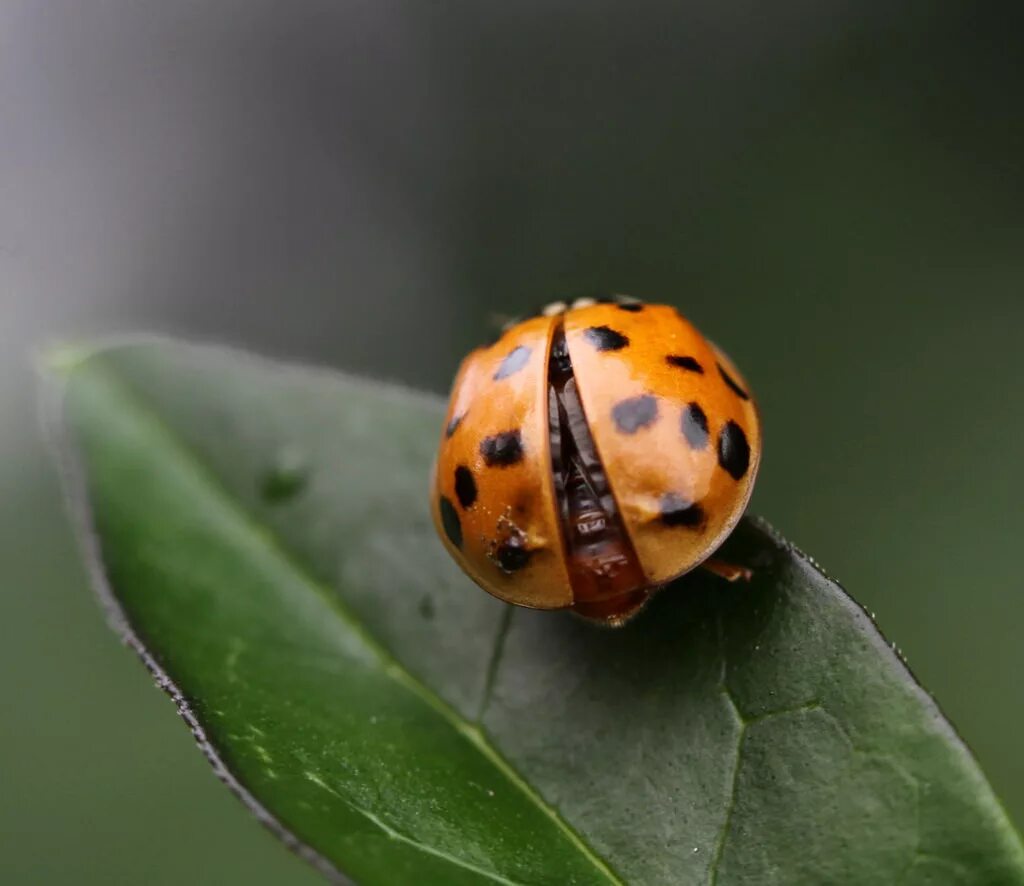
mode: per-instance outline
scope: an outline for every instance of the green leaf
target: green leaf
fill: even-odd
[[[662,593],[644,615],[621,631],[599,630],[568,615],[512,610],[464,579],[435,538],[427,507],[428,474],[443,414],[440,399],[335,374],[290,368],[225,350],[168,343],[136,343],[59,359],[69,481],[80,510],[98,583],[115,621],[173,698],[220,774],[273,830],[335,877],[340,870],[360,883],[725,884],[1024,884],[1023,845],[966,748],[862,610],[811,562],[758,521],[746,519],[727,544],[727,555],[756,569],[754,582],[732,586],[695,574]]]

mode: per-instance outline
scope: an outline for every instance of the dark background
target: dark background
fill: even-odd
[[[152,330],[214,340],[444,390],[460,356],[501,317],[568,292],[598,288],[676,304],[735,357],[760,397],[768,443],[754,508],[820,560],[871,610],[963,733],[1017,822],[1024,821],[1021,481],[1024,296],[1024,15],[1019,4],[841,2],[393,2],[386,0],[303,2],[1,0],[0,12],[0,664],[5,682],[0,727],[0,880],[7,882],[296,882],[313,879],[219,786],[149,677],[106,629],[79,567],[38,425],[32,353],[48,343],[123,330]]]

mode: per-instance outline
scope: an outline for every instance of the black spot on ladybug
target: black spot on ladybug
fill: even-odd
[[[456,548],[461,549],[463,541],[461,523],[457,512],[451,501],[446,497],[442,496],[440,502],[440,512],[443,528],[446,535],[449,540]]]
[[[737,383],[719,362],[717,365],[722,378],[730,389],[738,396],[745,401],[750,399],[749,394],[743,389]]]
[[[455,491],[458,499],[463,509],[468,509],[476,502],[478,491],[472,472],[466,466],[460,465],[455,469]]]
[[[452,417],[452,418],[448,423],[445,430],[446,438],[451,438],[465,417],[464,414],[459,414]]]
[[[703,524],[705,517],[704,512],[700,505],[692,502],[675,493],[670,492],[663,495],[660,501],[660,520],[666,525],[672,527],[682,527],[697,528]]]
[[[525,567],[528,563],[532,554],[521,538],[515,536],[500,543],[494,551],[494,559],[500,569],[507,574],[511,574]]]
[[[665,358],[667,363],[672,366],[700,374],[704,373],[703,367],[693,356],[670,355]]]
[[[658,418],[658,407],[656,398],[650,395],[642,395],[621,401],[613,406],[612,417],[618,429],[623,433],[632,434],[641,428],[649,426]]]
[[[691,448],[695,450],[702,450],[707,447],[709,438],[708,420],[704,411],[698,403],[692,402],[684,410],[682,416],[681,427],[683,434]]]
[[[599,351],[618,351],[629,345],[629,339],[624,335],[604,325],[586,328],[583,337]]]
[[[523,448],[520,430],[513,430],[504,432],[485,438],[480,445],[480,451],[487,465],[493,467],[503,467],[515,464],[523,458]]]
[[[520,345],[515,348],[506,356],[493,376],[493,380],[501,380],[510,376],[517,372],[525,366],[528,361],[532,351],[529,347]]]
[[[634,313],[642,312],[644,305],[639,302],[623,302],[618,304],[618,308],[623,311]]]
[[[723,428],[718,441],[718,457],[719,463],[734,479],[739,480],[745,475],[749,467],[750,455],[750,448],[745,434],[742,428],[733,421],[729,421]]]

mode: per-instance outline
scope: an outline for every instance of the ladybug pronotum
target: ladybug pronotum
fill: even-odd
[[[443,543],[464,571],[485,590],[510,603],[538,609],[569,609],[587,618],[617,627],[637,613],[657,588],[700,565],[730,579],[750,574],[744,569],[709,559],[740,519],[749,501],[760,460],[762,437],[759,416],[749,388],[732,362],[673,308],[626,299],[587,299],[549,305],[541,314],[507,327],[496,343],[472,351],[464,360],[455,379],[432,482],[432,512]]]

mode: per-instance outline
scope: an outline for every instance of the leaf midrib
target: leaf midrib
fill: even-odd
[[[406,669],[394,655],[369,632],[332,589],[316,578],[275,532],[257,519],[204,462],[200,456],[182,440],[131,384],[108,367],[93,362],[88,370],[105,381],[138,417],[147,422],[166,443],[169,450],[201,479],[208,492],[219,499],[244,527],[262,541],[270,553],[276,556],[313,592],[325,599],[334,613],[377,657],[385,676],[415,695],[439,714],[458,734],[462,736],[566,836],[568,840],[608,883],[623,886],[627,885],[567,821],[526,781],[490,742],[479,723],[466,718]],[[440,850],[403,835],[403,840],[423,851],[487,876],[501,883],[512,882],[495,873],[483,871]],[[497,646],[489,670],[496,670],[501,641],[509,620],[506,615],[496,639]],[[394,830],[366,811],[349,804],[351,808],[364,815],[387,835]]]

